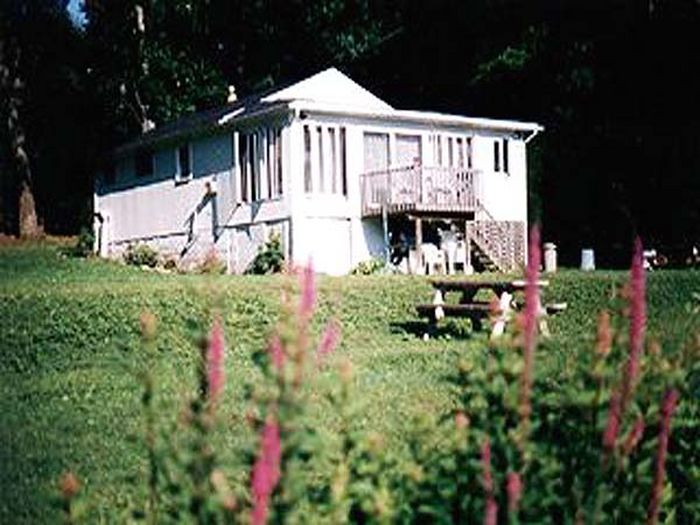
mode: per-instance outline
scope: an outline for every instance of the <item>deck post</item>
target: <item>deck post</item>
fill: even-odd
[[[464,272],[466,274],[471,274],[474,272],[473,267],[471,261],[471,250],[470,227],[470,223],[467,219],[465,222],[465,240],[466,262]]]
[[[422,254],[422,249],[421,247],[423,242],[422,239],[422,219],[419,217],[415,217],[415,240],[416,248],[418,263],[418,271],[421,275],[424,271],[423,259]]]

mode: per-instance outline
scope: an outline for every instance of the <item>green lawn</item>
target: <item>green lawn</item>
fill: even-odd
[[[126,509],[134,494],[133,481],[143,464],[143,450],[137,439],[141,428],[139,368],[147,358],[156,377],[160,403],[166,408],[177,406],[192,384],[193,338],[217,308],[223,314],[228,345],[225,418],[228,424],[221,438],[223,460],[235,469],[239,444],[248,439],[244,418],[244,385],[258,374],[250,355],[263,344],[278,315],[280,293],[286,282],[283,277],[193,276],[160,275],[111,263],[62,257],[55,247],[10,247],[0,252],[0,523],[51,523],[57,518],[51,504],[57,478],[66,468],[76,471],[83,482],[95,521],[114,519],[107,509]],[[320,306],[314,324],[317,331],[330,316],[339,316],[344,334],[338,354],[349,356],[355,366],[359,425],[383,432],[393,447],[403,447],[402,437],[415,415],[441,416],[456,402],[445,378],[460,355],[479,351],[487,344],[486,337],[457,326],[426,342],[419,337],[420,325],[412,307],[431,298],[431,288],[426,278],[399,276],[320,278]],[[596,311],[612,304],[616,285],[624,281],[626,273],[564,271],[554,276],[547,294],[553,300],[568,302],[568,310],[550,322],[553,337],[540,347],[536,364],[540,374],[564,374],[569,363],[594,345]],[[694,292],[700,292],[700,273],[696,271],[651,272],[648,279],[649,333],[666,348],[677,348],[699,325],[697,315],[688,314]],[[147,357],[139,343],[138,315],[146,308],[155,312],[160,322],[156,356]],[[318,426],[331,432],[337,422],[320,399],[313,415]],[[332,379],[322,376],[318,384],[319,392]]]

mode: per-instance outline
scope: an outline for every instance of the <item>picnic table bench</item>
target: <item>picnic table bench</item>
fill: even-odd
[[[445,317],[462,317],[470,319],[475,330],[481,330],[483,326],[483,320],[491,316],[495,317],[490,337],[496,337],[503,334],[507,323],[512,320],[514,312],[520,309],[522,305],[514,300],[515,293],[523,291],[526,286],[526,281],[522,280],[494,279],[486,280],[462,279],[458,280],[450,279],[438,279],[430,281],[435,291],[432,303],[420,304],[415,307],[421,317],[427,317],[433,328],[439,320]],[[538,308],[538,324],[540,332],[544,335],[549,335],[549,329],[547,323],[547,315],[563,311],[566,307],[566,303],[550,303],[543,307],[540,301]],[[448,292],[462,292],[458,303],[446,303],[445,298]],[[476,299],[477,294],[484,289],[497,301],[497,306],[490,301]],[[538,280],[537,285],[541,289],[550,285],[548,280]]]

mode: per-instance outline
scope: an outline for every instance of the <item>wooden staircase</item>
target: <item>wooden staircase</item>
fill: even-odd
[[[478,207],[474,222],[468,223],[466,239],[470,246],[472,257],[472,263],[478,270],[509,273],[519,270],[525,263],[525,223],[518,221],[498,221],[486,210],[482,204],[478,202]]]

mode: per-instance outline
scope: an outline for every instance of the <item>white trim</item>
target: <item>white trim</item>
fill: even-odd
[[[379,118],[391,121],[404,121],[432,125],[437,127],[444,126],[453,126],[464,127],[472,129],[479,128],[508,131],[541,131],[545,129],[540,125],[535,123],[495,119],[470,117],[448,114],[410,110],[382,110],[376,109],[372,110],[343,107],[343,106],[296,100],[289,103],[289,108],[299,111],[308,111],[323,114],[363,118]]]

